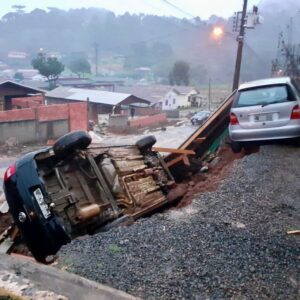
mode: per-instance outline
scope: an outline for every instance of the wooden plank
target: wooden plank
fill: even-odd
[[[288,231],[287,234],[290,235],[300,235],[300,230],[291,230],[293,231]]]
[[[180,154],[191,155],[195,155],[195,152],[193,150],[177,149],[172,148],[156,147],[152,147],[153,152],[154,151],[161,152],[173,153]]]
[[[167,167],[169,168],[174,165],[181,161],[182,159],[183,161],[183,155],[181,155],[177,157],[170,161],[166,163]]]
[[[199,137],[201,138],[196,138],[194,142],[197,144],[199,144],[206,140],[206,137]]]
[[[185,165],[190,166],[190,163],[188,157],[185,155],[183,155],[183,161]]]

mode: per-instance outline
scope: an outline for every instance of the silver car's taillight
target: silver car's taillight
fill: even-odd
[[[300,109],[299,105],[295,105],[293,108],[290,119],[300,119]]]
[[[239,123],[237,116],[233,113],[230,113],[230,124],[233,125],[238,125]]]

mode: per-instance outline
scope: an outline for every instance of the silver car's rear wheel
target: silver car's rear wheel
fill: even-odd
[[[241,152],[243,147],[241,143],[233,141],[231,141],[231,148],[234,153],[239,153]]]

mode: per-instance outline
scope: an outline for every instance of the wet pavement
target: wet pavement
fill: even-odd
[[[198,127],[191,125],[187,119],[182,125],[178,126],[168,126],[154,130],[146,130],[143,134],[131,135],[126,135],[110,134],[103,139],[103,143],[107,145],[113,145],[130,144],[135,143],[139,139],[146,136],[150,135],[154,135],[158,141],[154,146],[161,147],[174,148],[178,148],[189,136],[195,132]]]

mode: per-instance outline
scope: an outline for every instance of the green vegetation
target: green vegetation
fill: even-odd
[[[42,76],[46,77],[49,83],[49,88],[52,88],[56,86],[56,81],[61,73],[64,71],[64,66],[61,62],[60,63],[56,57],[48,57],[43,53],[39,53],[37,57],[32,60],[32,65],[34,69],[37,69]]]
[[[110,244],[108,248],[110,252],[114,253],[118,253],[122,251],[122,248],[115,244]]]
[[[87,73],[91,73],[91,68],[90,64],[86,58],[84,57],[79,57],[79,58],[71,60],[68,66],[70,70],[74,73],[75,73],[80,77],[81,74],[83,78],[84,76],[84,74]]]
[[[169,75],[169,83],[172,85],[189,85],[190,79],[190,67],[188,63],[184,61],[176,61]]]

